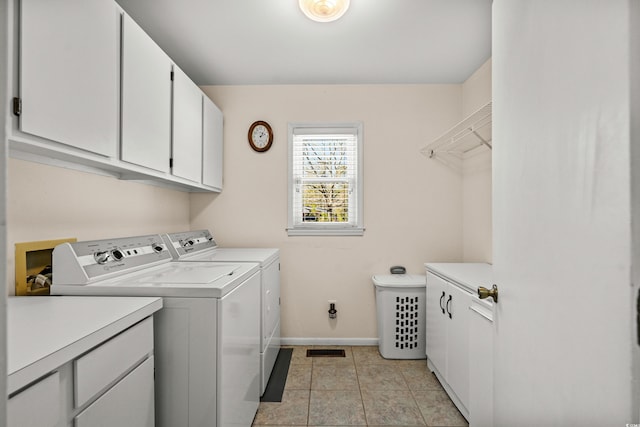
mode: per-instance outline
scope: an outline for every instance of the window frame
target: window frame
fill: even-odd
[[[360,236],[364,234],[363,213],[364,199],[363,186],[363,122],[341,122],[337,123],[327,122],[315,123],[303,122],[301,123],[288,123],[288,224],[287,231],[289,236]],[[325,223],[321,222],[305,223],[297,223],[294,219],[295,182],[293,158],[294,144],[294,135],[297,130],[308,131],[309,134],[318,134],[329,133],[334,130],[356,134],[356,146],[357,152],[356,156],[357,168],[354,188],[356,192],[354,205],[357,210],[355,224],[349,223]],[[311,132],[318,129],[317,133]]]

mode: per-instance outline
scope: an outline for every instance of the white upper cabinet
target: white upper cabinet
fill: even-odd
[[[122,31],[122,127],[121,160],[162,172],[170,172],[171,128],[171,60],[161,49],[128,15],[124,14]]]
[[[12,16],[7,19],[11,38],[19,43],[9,43],[8,86],[12,92],[14,113],[5,117],[4,125],[8,131],[9,152],[12,157],[108,175],[121,179],[157,184],[184,191],[222,191],[222,113],[200,89],[114,0],[10,0]]]
[[[203,130],[202,126],[203,96],[201,91],[180,68],[174,65],[173,90],[173,109],[172,174],[176,176],[200,183],[202,175]]]
[[[202,166],[203,170],[202,177],[202,184],[209,186],[221,191],[223,186],[223,112],[205,95],[203,98],[203,143]]]
[[[19,60],[20,96],[22,104],[19,126],[21,131],[108,157],[117,157],[119,72],[119,15],[116,4],[109,0],[70,0],[58,1],[22,0],[20,4],[20,53]]]

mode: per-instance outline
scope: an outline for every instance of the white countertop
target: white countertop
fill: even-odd
[[[454,282],[475,294],[479,286],[483,286],[490,289],[493,283],[492,265],[485,263],[426,263],[425,265],[427,270],[453,282]]]
[[[107,297],[43,296],[41,297],[9,297],[7,305],[7,357],[8,393],[10,394],[70,361],[97,345],[152,314],[162,308],[162,299],[155,297]]]

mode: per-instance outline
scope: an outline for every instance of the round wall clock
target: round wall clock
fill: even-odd
[[[267,151],[271,147],[273,140],[273,132],[271,126],[267,122],[263,121],[255,121],[250,127],[248,133],[248,139],[252,149],[258,152],[263,152]]]

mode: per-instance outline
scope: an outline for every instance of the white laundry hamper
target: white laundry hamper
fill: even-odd
[[[377,321],[380,354],[387,359],[425,359],[426,330],[425,316],[426,310],[426,275],[392,274],[390,275],[374,275],[372,278],[376,291]]]

